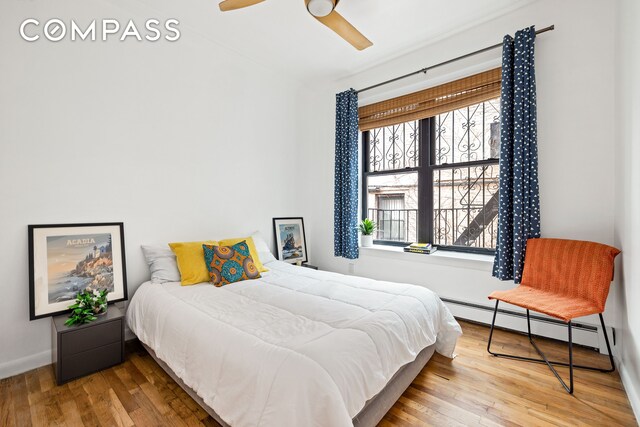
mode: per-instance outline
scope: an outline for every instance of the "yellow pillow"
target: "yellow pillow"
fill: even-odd
[[[251,257],[253,260],[254,264],[260,272],[265,272],[270,271],[264,266],[259,258],[258,253],[253,240],[252,237],[244,237],[242,238],[238,238],[226,239],[219,241],[219,246],[232,246],[242,241],[246,241],[248,246]]]
[[[185,242],[169,243],[170,247],[176,256],[178,268],[181,276],[181,285],[184,286],[192,285],[203,282],[208,282],[210,279],[204,256],[203,244],[212,245],[218,245],[217,241],[204,241],[200,242]]]

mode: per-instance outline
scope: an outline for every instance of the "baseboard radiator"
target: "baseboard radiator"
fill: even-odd
[[[495,305],[486,305],[446,298],[441,298],[455,317],[460,319],[490,325]],[[606,346],[600,324],[573,322],[573,340],[575,344],[588,347],[606,354]],[[534,335],[567,342],[567,328],[566,323],[531,311],[531,328]],[[512,305],[500,304],[496,323],[496,327],[526,334],[527,329],[525,312],[512,309]],[[616,340],[615,329],[606,325],[612,343],[615,347]]]

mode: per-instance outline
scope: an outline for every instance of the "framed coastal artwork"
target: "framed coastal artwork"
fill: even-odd
[[[88,224],[28,225],[30,284],[30,320],[64,313],[69,311],[67,307],[73,303],[77,294],[85,290],[109,290],[108,299],[110,303],[127,300],[127,292],[123,223],[94,223]]]
[[[274,232],[277,250],[278,259],[290,263],[302,263],[307,262],[307,251],[304,226],[303,217],[292,217],[290,218],[273,218]]]

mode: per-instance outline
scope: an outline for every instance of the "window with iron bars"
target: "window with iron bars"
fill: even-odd
[[[442,249],[486,253],[492,253],[495,249],[497,238],[500,115],[499,98],[487,101],[425,119],[370,130],[363,132],[363,182],[362,191],[363,209],[362,216],[372,219],[379,226],[373,240],[378,244],[405,245],[412,242],[429,242]]]

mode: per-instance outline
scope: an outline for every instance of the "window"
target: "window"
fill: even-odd
[[[376,216],[379,230],[379,239],[397,241],[405,241],[407,238],[407,227],[408,223],[405,213],[404,215],[405,194],[388,194],[378,189],[375,195],[376,199],[375,218]],[[398,189],[396,185],[393,189]]]
[[[497,237],[500,105],[499,97],[493,98],[422,119],[369,129],[363,132],[363,215],[377,222],[376,243],[403,245],[413,241],[430,242],[446,249],[480,252],[489,252],[495,249]]]

